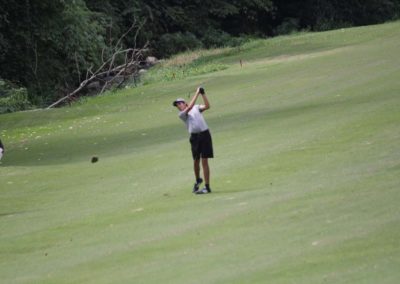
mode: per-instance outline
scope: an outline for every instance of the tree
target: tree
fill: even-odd
[[[5,39],[3,44],[6,48],[2,56],[0,56],[1,76],[28,88],[30,100],[38,104],[47,103],[53,99],[56,94],[64,89],[68,88],[76,82],[80,75],[81,70],[92,64],[96,65],[100,64],[98,56],[105,45],[102,32],[103,28],[101,24],[87,8],[82,0],[69,1],[55,0],[45,0],[39,1],[21,0],[15,1],[13,5],[5,5],[4,0],[2,0],[3,12],[3,20],[0,29]]]
[[[237,44],[236,37],[243,35],[262,36],[288,32],[299,29],[322,30],[347,26],[377,23],[400,17],[400,0],[307,0],[303,1],[287,0],[118,0],[16,0],[11,4],[6,0],[0,0],[0,77],[18,87],[24,87],[28,89],[29,100],[38,105],[47,105],[58,97],[75,89],[86,76],[85,72],[89,69],[94,70],[103,64],[103,59],[113,55],[112,47],[134,22],[140,23],[146,21],[139,34],[134,33],[126,35],[120,43],[123,48],[134,48],[149,43],[153,54],[159,57],[164,57],[183,50],[201,47],[211,47]]]

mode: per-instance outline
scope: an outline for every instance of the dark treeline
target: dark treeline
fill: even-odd
[[[274,36],[300,30],[318,31],[351,26],[373,24],[398,18],[400,14],[400,0],[307,0],[303,1],[287,0],[211,0],[87,0],[0,0],[0,100],[7,96],[18,87],[26,88],[28,100],[37,105],[46,105],[57,97],[75,88],[86,75],[86,70],[91,67],[95,68],[101,64],[102,58],[135,21],[143,25],[135,41],[135,31],[129,33],[121,43],[124,47],[141,46],[148,42],[151,50],[149,54],[162,58],[190,49],[240,45],[241,38]]]

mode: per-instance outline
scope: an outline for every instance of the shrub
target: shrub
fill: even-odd
[[[28,94],[26,88],[17,87],[6,81],[0,79],[0,113],[5,113],[18,111],[30,109],[32,108],[32,104],[28,101]]]
[[[234,37],[227,33],[226,32],[214,29],[209,29],[205,34],[202,39],[203,43],[204,43],[205,47],[209,48],[228,47],[234,47],[238,46],[242,44],[246,41],[245,37],[242,38]]]
[[[275,29],[275,34],[277,35],[281,35],[290,34],[298,31],[299,29],[299,20],[295,18],[285,18],[281,24]]]
[[[169,57],[174,54],[189,50],[193,50],[198,49],[202,47],[201,40],[197,39],[195,35],[189,32],[182,33],[178,32],[176,33],[170,33],[162,35],[159,40],[157,44],[158,45],[157,49],[159,50],[159,54],[165,57]]]

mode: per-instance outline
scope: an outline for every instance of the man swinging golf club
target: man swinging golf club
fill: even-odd
[[[193,189],[193,193],[202,194],[211,193],[210,182],[210,171],[208,162],[208,158],[213,158],[213,153],[212,140],[210,132],[202,114],[206,110],[210,108],[210,104],[203,88],[199,87],[189,104],[186,103],[184,99],[180,98],[176,99],[173,104],[179,111],[179,118],[183,120],[190,134],[191,149],[194,162],[194,172],[196,180]],[[205,181],[205,187],[199,190],[199,187],[203,180],[200,176],[200,160],[203,169],[203,173]],[[200,105],[196,104],[196,101],[201,94],[204,104],[205,105]]]
[[[2,158],[3,154],[5,150],[4,146],[1,141],[0,139],[0,161]]]

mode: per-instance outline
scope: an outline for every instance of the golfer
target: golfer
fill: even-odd
[[[204,194],[211,193],[210,182],[210,171],[208,161],[209,158],[213,158],[213,151],[211,134],[202,113],[211,107],[203,88],[199,87],[189,104],[186,103],[184,99],[180,98],[176,99],[173,104],[179,111],[179,118],[183,120],[190,134],[191,149],[194,162],[194,173],[196,180],[193,189],[193,193],[198,194]],[[205,182],[205,187],[200,190],[199,187],[203,180],[200,176],[200,160],[202,165]],[[205,105],[200,105],[196,104],[196,101],[201,94],[204,104]]]
[[[0,139],[0,161],[2,158],[3,154],[5,150],[4,146],[1,141]]]

